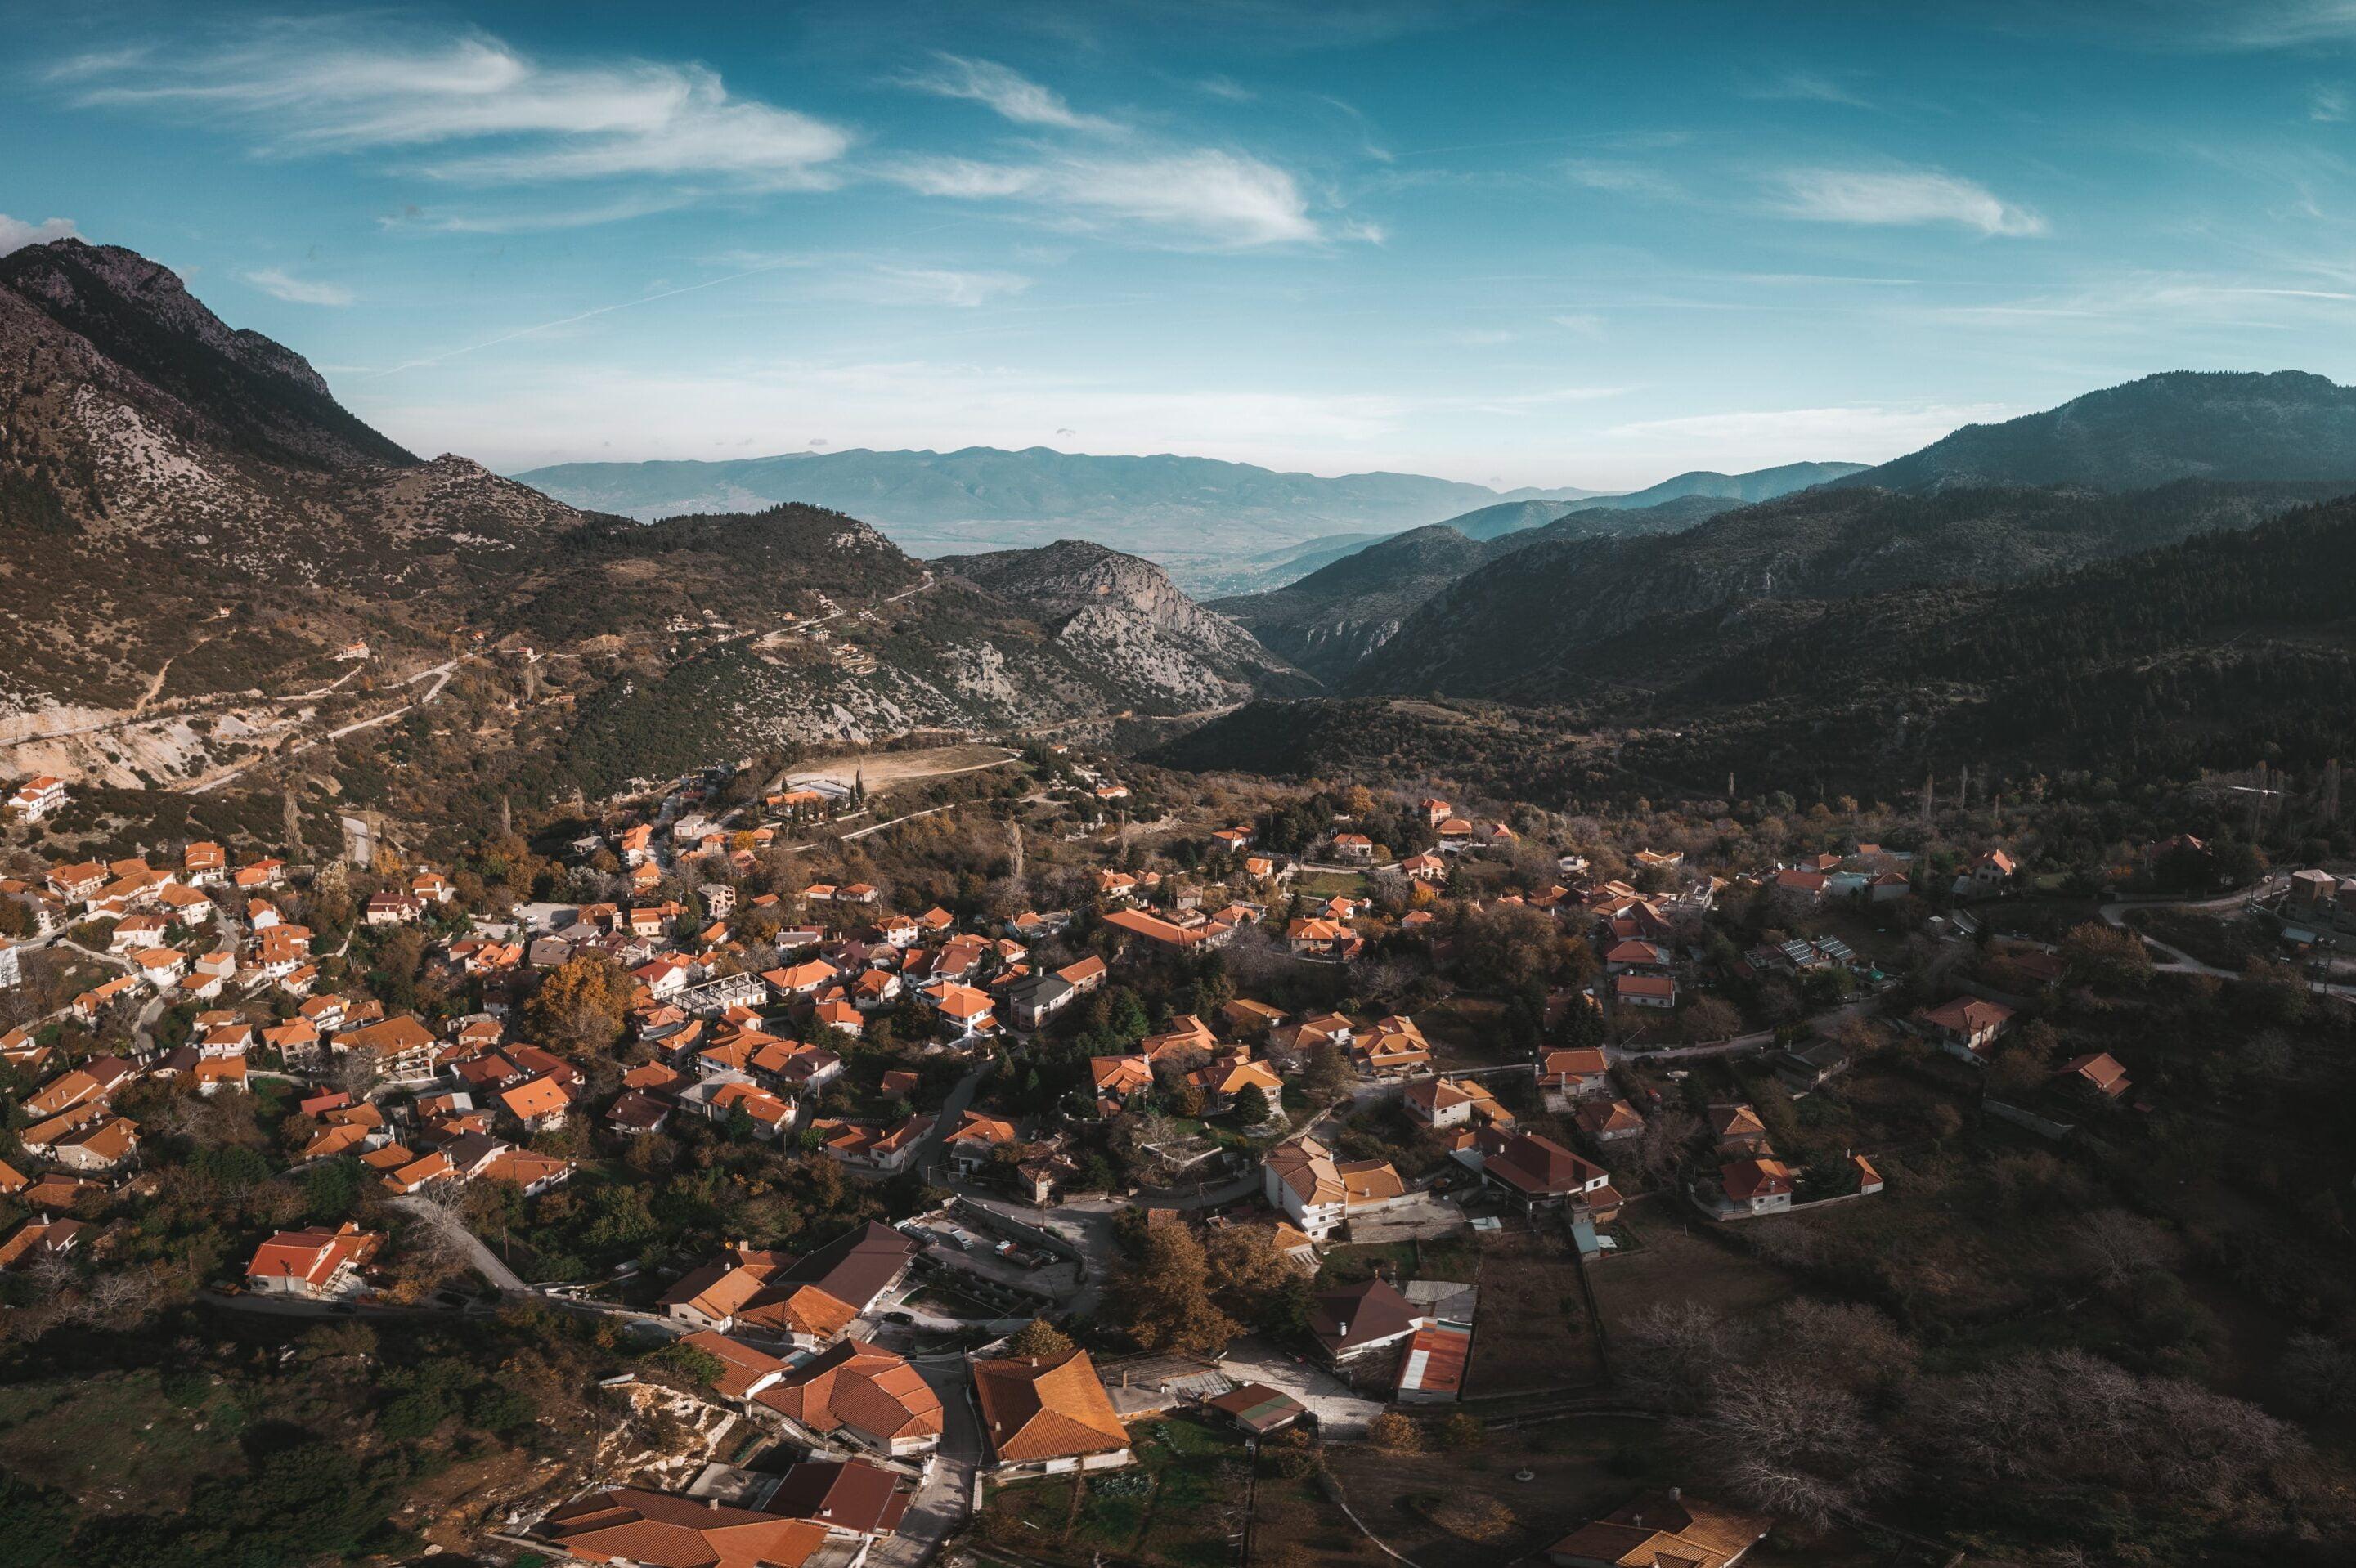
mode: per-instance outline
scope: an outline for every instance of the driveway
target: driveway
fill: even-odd
[[[1253,1338],[1233,1344],[1221,1360],[1222,1370],[1238,1384],[1259,1382],[1289,1394],[1316,1413],[1322,1432],[1328,1437],[1362,1437],[1374,1417],[1386,1408],[1383,1403],[1358,1396],[1329,1371]]]

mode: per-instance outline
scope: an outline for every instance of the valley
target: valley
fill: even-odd
[[[2356,417],[2320,377],[2160,375],[1888,462],[1696,471],[1616,496],[991,450],[567,468],[539,490],[452,454],[423,461],[350,415],[291,349],[225,325],[152,261],[63,239],[0,259],[0,1515],[24,1563],[628,1562],[1088,1563],[1594,1562],[1640,1535],[1662,1561],[1880,1568],[2282,1560],[2350,1532],[2349,979],[2332,951],[2356,915],[2356,836],[2338,783],[2356,689]]]

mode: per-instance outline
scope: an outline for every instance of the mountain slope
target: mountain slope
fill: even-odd
[[[1300,691],[1314,688],[1258,643],[1248,630],[1184,596],[1154,563],[1083,540],[1061,540],[1042,549],[939,559],[935,567],[1027,611],[1046,625],[1058,647],[1115,685],[1141,693],[1148,701],[1190,710],[1229,705],[1264,686]]]
[[[1868,465],[1843,462],[1801,462],[1733,475],[1704,470],[1689,471],[1646,488],[1599,501],[1595,505],[1622,508],[1641,508],[1687,497],[1708,497],[1739,503],[1754,503],[1768,500],[1861,472]]]
[[[2310,771],[2346,752],[2346,714],[2356,707],[2356,635],[2345,589],[2356,577],[2356,497],[2301,508],[2244,532],[2222,531],[2008,584],[1925,584],[1847,598],[1754,599],[1641,618],[1623,636],[1580,650],[1544,704],[1396,697],[1256,703],[1166,744],[1152,760],[1180,768],[1415,782],[1440,773],[1539,802],[1682,790],[1703,799],[1722,795],[1730,773],[1744,791],[1897,793],[1968,765],[1977,773],[1975,794],[2072,767],[2126,783],[2177,779],[2265,758],[2278,767]]]
[[[2356,479],[2356,390],[2315,375],[2288,371],[2267,373],[2161,373],[2084,395],[2051,410],[1993,425],[1969,425],[1920,451],[1837,482],[1849,485],[1915,491],[1970,485],[2074,485],[2109,491],[2141,489],[2188,477],[2230,480]]]
[[[1529,499],[1499,503],[1475,509],[1446,520],[1443,525],[1469,540],[1484,541],[1547,526],[1573,508],[1573,503],[1552,500]]]
[[[0,288],[84,341],[102,357],[186,411],[213,424],[228,442],[283,464],[329,469],[369,464],[408,466],[418,459],[342,409],[321,379],[301,357],[254,332],[230,329],[187,293],[177,274],[133,251],[70,240],[22,249],[0,258]]]
[[[797,501],[865,517],[912,550],[927,555],[1045,544],[1075,533],[1189,571],[1269,549],[1272,544],[1340,532],[1387,532],[1447,518],[1476,506],[1526,498],[1576,500],[1596,493],[1574,489],[1494,491],[1483,486],[1414,475],[1374,473],[1326,477],[1176,454],[1117,456],[975,447],[951,452],[855,450],[715,462],[593,463],[553,465],[518,475],[522,481],[573,504],[648,519],[685,512],[753,509],[766,503]]]
[[[421,462],[341,409],[299,355],[220,322],[164,270],[129,252],[65,241],[17,251],[0,264],[0,777],[43,771],[119,784],[220,782],[282,752],[337,778],[332,798],[431,811],[452,774],[393,763],[431,749],[478,805],[617,785],[762,747],[875,738],[923,728],[1013,731],[1130,711],[1186,710],[1309,684],[1139,561],[1123,570],[1152,581],[1044,617],[1047,583],[1009,571],[1007,593],[924,568],[873,528],[841,513],[794,505],[748,516],[692,516],[651,526],[585,513],[455,456]]]
[[[443,593],[450,602],[430,618],[445,626],[470,599],[485,559],[529,552],[581,521],[572,508],[456,457],[423,464],[341,409],[301,357],[252,333],[232,331],[186,293],[170,272],[129,251],[64,240],[0,258],[0,711],[62,701],[107,706],[131,701],[159,668],[201,644],[226,677],[259,675],[241,648],[269,649],[267,660],[358,634],[413,642],[426,628],[361,608],[354,596],[385,606]]]
[[[1348,688],[1363,692],[1449,692],[1553,701],[1576,690],[1580,651],[1626,635],[1659,613],[1701,613],[1744,599],[1847,598],[1923,582],[2012,581],[2184,538],[2205,529],[2247,528],[2294,505],[2326,497],[2344,486],[2327,484],[2225,485],[2190,480],[2123,497],[2070,489],[1957,489],[1919,496],[1830,485],[1723,514],[1688,531],[1632,539],[1546,539],[1505,562],[1483,566],[1432,599],[1347,678]]]
[[[1416,607],[1462,577],[1537,536],[1523,532],[1491,540],[1473,540],[1449,525],[1434,525],[1406,532],[1355,551],[1278,591],[1215,601],[1211,607],[1248,629],[1268,648],[1327,683],[1340,678],[1392,635]]]
[[[1452,525],[1432,525],[1366,547],[1278,590],[1216,601],[1212,607],[1245,626],[1269,648],[1330,685],[1344,680],[1364,659],[1391,638],[1417,608],[1471,573],[1529,546],[1686,528],[1740,504],[1714,497],[1690,496],[1633,510],[1584,507],[1533,528],[1471,539]],[[1527,507],[1552,511],[1559,503],[1512,503],[1467,515],[1475,519]]]

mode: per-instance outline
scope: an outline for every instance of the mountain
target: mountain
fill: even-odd
[[[1214,601],[1211,607],[1250,631],[1265,646],[1324,681],[1338,680],[1394,634],[1417,606],[1466,574],[1537,537],[1525,532],[1493,540],[1475,540],[1449,525],[1434,525],[1397,535],[1355,551],[1280,590]]]
[[[1708,497],[1740,503],[1765,501],[1859,473],[1868,465],[1837,462],[1801,462],[1734,475],[1701,470],[1686,472],[1649,487],[1602,500],[1597,505],[1623,508],[1642,508],[1687,497]]]
[[[2333,480],[2356,476],[2356,389],[2301,372],[2248,373],[2162,373],[2083,395],[2056,408],[1993,425],[1968,425],[1915,453],[1837,482],[1844,485],[1917,491],[1965,486],[2072,485],[2110,491],[2140,490],[2181,478],[2228,480]]]
[[[853,450],[713,462],[582,463],[538,468],[517,477],[573,505],[648,519],[680,513],[748,509],[794,500],[861,516],[918,555],[1038,546],[1076,534],[1161,561],[1183,582],[1280,544],[1341,532],[1387,533],[1442,519],[1502,499],[1579,500],[1599,493],[1576,489],[1495,491],[1482,485],[1405,474],[1372,473],[1327,477],[1173,454],[1116,456],[974,447],[952,452]]]
[[[1578,691],[1584,651],[1628,635],[1664,613],[1699,613],[1750,599],[1846,599],[1924,582],[2008,582],[2220,528],[2246,528],[2293,506],[2340,493],[2346,484],[2179,482],[2139,494],[2115,496],[2081,489],[1965,488],[1922,496],[1828,485],[1724,513],[1689,530],[1644,538],[1544,538],[1503,562],[1486,564],[1431,598],[1346,678],[1347,688],[1362,692],[1440,692],[1552,701]]]
[[[1140,560],[1063,574],[1102,589],[1089,603],[1056,603],[1057,573],[1001,566],[1001,592],[918,563],[876,529],[843,513],[798,505],[644,524],[577,509],[455,455],[423,462],[348,413],[298,354],[223,324],[164,269],[129,251],[64,240],[0,258],[0,777],[40,771],[123,786],[222,783],[277,754],[303,754],[313,803],[435,815],[585,788],[600,793],[723,757],[932,728],[1006,732],[1132,712],[1186,711],[1311,685]]]
[[[1743,503],[1744,498],[1694,491],[1676,496],[1664,496],[1640,506],[1623,506],[1619,496],[1580,504],[1534,500],[1502,503],[1448,519],[1446,525],[1472,540],[1488,540],[1551,527],[1584,536],[1674,530],[1691,526]],[[1577,525],[1567,529],[1558,527],[1575,520]]]
[[[2039,773],[2083,768],[2126,784],[2270,760],[2276,767],[2312,771],[2346,752],[2346,714],[2356,706],[2356,639],[2347,613],[2346,584],[2356,579],[2356,496],[2298,508],[2246,531],[2213,530],[2151,549],[2003,583],[1915,585],[1849,597],[1756,599],[1643,616],[1625,635],[1585,649],[1547,702],[1385,697],[1255,703],[1166,744],[1151,760],[1173,767],[1408,783],[1446,774],[1494,792],[1542,802],[1627,794],[1722,796],[1730,773],[1740,788],[1883,795],[1973,767],[1976,793],[2029,784]]]
[[[573,509],[455,456],[423,463],[344,411],[302,357],[256,334],[231,330],[189,294],[171,272],[128,251],[65,240],[0,257],[0,714],[62,701],[107,708],[133,703],[198,647],[217,683],[241,682],[293,649],[365,634],[412,642],[425,632],[390,609],[440,593],[460,614],[486,560],[530,551],[581,521]],[[387,608],[363,613],[355,593]]]
[[[1034,549],[943,558],[935,566],[1009,603],[1023,605],[1049,630],[1056,645],[1116,686],[1151,692],[1154,700],[1198,709],[1231,706],[1262,688],[1304,692],[1316,685],[1269,654],[1244,627],[1187,598],[1154,563],[1089,542],[1066,539]]]
[[[1246,627],[1269,648],[1330,685],[1345,680],[1361,662],[1397,634],[1415,610],[1465,576],[1530,545],[1680,530],[1740,503],[1696,495],[1636,509],[1580,508],[1529,528],[1471,538],[1455,524],[1433,525],[1365,547],[1278,590],[1215,601],[1212,607]],[[1560,503],[1510,503],[1469,514],[1457,524],[1525,507],[1557,512]]]
[[[1497,503],[1447,519],[1444,525],[1467,539],[1483,541],[1546,526],[1573,509],[1572,505],[1562,501],[1531,499]]]

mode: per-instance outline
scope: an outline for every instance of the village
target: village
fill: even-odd
[[[2264,958],[2228,971],[2115,918],[2122,909],[2263,916],[2310,958],[2351,885],[2315,870],[2247,882],[2197,838],[2156,839],[2121,873],[2103,917],[2056,926],[2053,891],[2001,844],[1913,848],[1852,837],[1766,861],[1575,832],[1545,815],[1350,787],[1265,795],[1255,813],[1167,776],[1051,742],[951,769],[965,792],[905,813],[851,776],[734,764],[679,778],[584,819],[440,859],[391,850],[310,864],[198,839],[65,861],[10,849],[0,882],[0,1062],[16,1107],[0,1156],[0,1290],[20,1335],[171,1288],[142,1216],[176,1168],[237,1159],[304,1196],[286,1223],[224,1232],[195,1287],[209,1316],[248,1325],[488,1323],[528,1308],[627,1354],[607,1394],[668,1412],[669,1449],[509,1499],[465,1527],[527,1561],[917,1564],[945,1547],[1012,1563],[1246,1562],[1274,1520],[1307,1520],[1330,1553],[1526,1550],[1558,1563],[1943,1561],[1929,1543],[1857,1510],[1721,1497],[1643,1436],[1613,1473],[1587,1438],[1549,1499],[1526,1495],[1487,1465],[1528,1429],[1625,1433],[1629,1364],[1660,1349],[1670,1311],[1761,1307],[1870,1260],[1989,1180],[2061,1182],[2057,1159],[2128,1160],[2183,1108],[2184,1069],[2087,1004],[2189,968],[2286,1017],[2339,1000],[2335,980]],[[1399,1525],[1344,1501],[1411,1456],[1474,1489]],[[9,797],[20,844],[69,816],[72,785],[42,776]],[[1242,1463],[1267,1479],[1241,1492],[1213,1481]],[[922,877],[980,851],[999,867]]]

